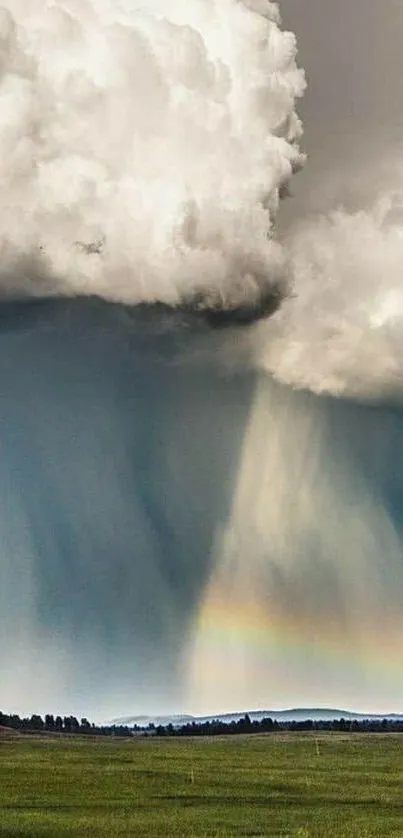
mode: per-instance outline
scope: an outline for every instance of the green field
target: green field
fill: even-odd
[[[403,735],[293,734],[289,733],[204,739],[137,739],[133,741],[87,740],[83,738],[0,738],[0,836],[61,837],[68,836],[153,836],[194,838],[228,836],[274,836],[284,838],[327,836],[342,838],[403,836]]]

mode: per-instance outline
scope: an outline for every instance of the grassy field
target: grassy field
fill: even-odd
[[[385,836],[403,836],[403,736],[395,735],[285,734],[214,739],[139,739],[132,741],[86,740],[82,738],[51,740],[40,738],[0,739],[0,835],[63,838],[67,836],[138,836],[205,838],[220,838],[224,836],[275,836],[279,838],[378,838]]]

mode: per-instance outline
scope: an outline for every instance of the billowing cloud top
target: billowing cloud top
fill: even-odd
[[[260,0],[132,0],[6,0],[0,11],[0,237],[1,289],[4,295],[93,294],[129,303],[159,300],[173,305],[196,298],[201,306],[236,306],[258,298],[280,282],[285,270],[282,248],[270,237],[281,189],[302,161],[297,146],[301,126],[294,110],[295,98],[304,92],[304,77],[295,64],[295,36],[280,29],[277,4]]]
[[[292,232],[287,243],[294,293],[282,306],[281,310],[259,330],[258,351],[261,363],[283,381],[322,392],[365,396],[384,396],[403,391],[403,347],[401,338],[403,315],[403,183],[399,189],[397,165],[395,185],[385,184],[374,204],[351,214],[341,208],[328,215],[309,218]]]

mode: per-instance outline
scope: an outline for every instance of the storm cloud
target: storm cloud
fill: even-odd
[[[172,4],[167,20],[159,3],[115,6],[107,2],[30,7],[21,0],[2,15],[0,114],[3,120],[2,267],[0,325],[1,561],[0,565],[1,703],[4,711],[72,712],[102,718],[145,711],[242,709],[266,705],[334,703],[381,711],[401,708],[403,420],[401,406],[401,274],[402,236],[400,7],[392,1],[387,17],[375,2],[338,3],[282,1],[283,22],[298,35],[300,63],[307,69],[308,91],[298,107],[306,126],[307,169],[287,184],[301,163],[301,125],[294,107],[305,85],[297,65],[294,35],[282,33],[275,4],[198,1]],[[267,305],[272,317],[245,327]],[[287,186],[295,196],[279,205]],[[147,67],[145,88],[136,82]]]

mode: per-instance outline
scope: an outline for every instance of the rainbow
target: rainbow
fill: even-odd
[[[382,713],[400,709],[390,706],[391,697],[397,701],[403,692],[403,670],[401,666],[401,647],[403,635],[403,623],[401,615],[392,614],[375,632],[373,613],[370,622],[360,615],[355,625],[344,624],[325,615],[313,618],[296,611],[286,613],[274,604],[219,591],[212,586],[201,607],[195,629],[195,637],[192,652],[191,696],[199,702],[201,712],[217,711],[217,701],[224,700],[226,710],[238,710],[244,706],[268,706],[274,709],[292,705],[327,703],[330,691],[334,694],[336,703],[346,708]],[[371,704],[371,690],[376,686],[377,704]],[[380,684],[384,687],[385,703],[379,698]]]

